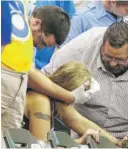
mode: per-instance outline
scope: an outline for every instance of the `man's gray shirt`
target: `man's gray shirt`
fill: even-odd
[[[122,138],[127,135],[128,135],[128,71],[121,76],[117,78],[114,77],[111,73],[106,71],[101,61],[100,54],[100,49],[103,43],[103,37],[105,32],[107,28],[101,27],[96,27],[98,28],[93,28],[90,30],[80,35],[71,41],[66,45],[64,46],[54,54],[51,60],[51,61],[46,67],[42,68],[42,72],[46,73],[51,74],[62,65],[70,61],[79,61],[85,64],[85,65],[89,70],[97,81],[99,82],[101,89],[100,91],[93,94],[91,99],[84,103],[84,105],[80,105],[80,104],[75,105],[76,109],[84,116],[88,118],[99,125],[103,128],[110,132],[113,135],[118,138]]]

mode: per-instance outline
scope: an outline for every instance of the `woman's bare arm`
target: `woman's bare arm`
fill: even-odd
[[[29,129],[30,131],[33,135],[34,136],[39,140],[47,141],[47,133],[50,131],[51,127],[51,110],[49,98],[42,94],[38,93],[31,91],[33,92],[28,92],[27,95],[27,111],[28,115],[27,113],[29,120]]]
[[[84,117],[78,112],[76,111],[72,105],[60,104],[57,105],[58,113],[62,118],[68,126],[80,135],[82,135],[89,129],[100,130],[100,135],[103,136],[104,136],[109,139],[109,140],[115,144],[117,144],[118,140],[113,136],[111,135],[96,124],[88,119]]]

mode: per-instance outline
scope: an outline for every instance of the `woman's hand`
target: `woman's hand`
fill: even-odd
[[[100,130],[89,129],[85,132],[86,138],[88,136],[92,136],[94,140],[98,143],[100,142]]]
[[[81,144],[85,144],[87,136],[92,136],[94,140],[98,143],[99,143],[100,139],[99,141],[100,135],[100,130],[88,129],[83,135],[83,136],[75,140],[77,143]]]
[[[122,139],[119,139],[116,145],[120,147],[125,147],[126,143],[128,140],[128,136],[126,136]]]

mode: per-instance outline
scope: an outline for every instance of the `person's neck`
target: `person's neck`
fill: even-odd
[[[110,4],[110,2],[105,0],[101,0],[102,3],[105,10],[109,13],[116,19],[117,19],[117,15],[116,15],[112,13],[110,7],[111,9]]]

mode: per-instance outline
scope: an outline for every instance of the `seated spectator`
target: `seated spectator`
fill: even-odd
[[[102,135],[106,136],[109,140],[116,144],[118,143],[118,140],[110,135],[95,124],[88,120],[82,116],[74,109],[72,105],[69,105],[55,101],[51,99],[47,96],[31,91],[32,92],[28,92],[27,97],[24,115],[29,119],[29,129],[33,135],[37,137],[40,140],[47,141],[47,133],[50,131],[51,127],[51,119],[52,121],[51,114],[51,108],[50,103],[52,104],[55,102],[55,105],[57,113],[66,123],[68,126],[74,130],[80,134],[78,135],[84,135],[81,137],[75,141],[81,144],[84,143],[85,138],[89,135],[92,135],[97,142],[99,142],[99,136],[98,131],[92,130],[88,130],[89,128],[94,129],[100,130]],[[91,75],[82,63],[78,62],[70,62],[62,66],[57,70],[50,76],[49,77],[52,81],[64,88],[70,91],[74,90],[85,82],[87,83],[84,87],[85,93],[85,98],[84,102],[90,98],[91,94],[92,94],[99,90],[99,84],[93,79]]]
[[[42,72],[47,74],[51,74],[62,65],[70,61],[79,61],[85,64],[92,74],[100,84],[101,90],[93,95],[92,94],[91,100],[86,101],[84,104],[76,104],[75,107],[82,115],[97,124],[111,134],[117,138],[122,140],[126,136],[128,136],[128,107],[127,109],[128,101],[128,92],[127,88],[128,84],[128,25],[125,23],[119,22],[121,23],[115,23],[107,28],[94,28],[84,33],[73,40],[56,52],[53,56],[50,63],[46,67],[42,68]],[[36,82],[38,81],[38,86],[42,84],[41,79],[36,80],[34,75],[30,77]],[[41,78],[41,73],[39,77]],[[66,98],[66,93],[65,96]]]
[[[107,27],[116,22],[120,22],[122,19],[122,17],[128,15],[128,1],[116,0],[99,0],[97,1],[93,1],[85,6],[85,7],[84,11],[79,12],[81,13],[76,13],[73,17],[71,21],[71,26],[69,34],[64,44],[68,43],[70,41],[74,38],[86,31],[92,28],[93,27]]]

